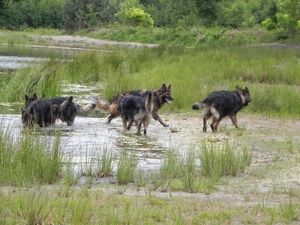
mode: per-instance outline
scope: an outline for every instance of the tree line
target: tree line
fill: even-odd
[[[15,30],[28,27],[33,28],[47,28],[64,29],[70,32],[97,27],[102,27],[111,24],[123,24],[135,26],[151,26],[165,28],[182,26],[185,27],[208,27],[219,26],[236,29],[251,28],[258,26],[263,26],[270,30],[276,29],[291,35],[295,35],[300,27],[300,1],[296,0],[100,0],[6,0],[0,0],[0,28]]]

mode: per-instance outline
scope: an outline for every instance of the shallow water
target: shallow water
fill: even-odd
[[[45,138],[53,141],[57,130],[61,131],[61,144],[63,155],[77,165],[77,169],[83,168],[85,164],[95,161],[100,160],[104,149],[116,156],[116,159],[125,151],[136,154],[138,161],[137,169],[144,171],[154,171],[159,169],[163,156],[166,151],[172,151],[180,144],[181,151],[185,151],[189,148],[189,144],[185,140],[184,136],[179,132],[172,132],[170,128],[164,127],[152,119],[147,131],[147,135],[136,135],[137,127],[132,127],[132,130],[124,133],[121,118],[116,118],[109,124],[106,123],[107,119],[104,117],[83,117],[77,116],[73,126],[68,126],[60,121],[57,121],[55,125],[50,127],[42,128],[37,127],[33,133],[36,132]],[[11,135],[16,136],[23,135],[24,129],[21,122],[21,115],[15,114],[0,114],[1,128],[8,131]],[[116,170],[116,162],[113,169]]]

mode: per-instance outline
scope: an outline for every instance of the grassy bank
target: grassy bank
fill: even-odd
[[[71,189],[69,196],[59,196],[59,189],[53,189],[49,191],[44,187],[37,189],[32,188],[27,190],[17,189],[7,189],[9,194],[0,195],[0,199],[3,203],[0,209],[0,220],[2,224],[94,224],[232,224],[233,220],[240,224],[291,224],[299,219],[298,212],[299,206],[299,202],[281,203],[277,206],[269,206],[263,205],[251,207],[252,206],[234,204],[234,201],[224,201],[200,200],[191,196],[183,198],[181,197],[171,196],[164,198],[157,197],[148,192],[134,196],[127,196],[114,194],[114,192],[108,192],[104,189],[100,190],[86,189],[84,186],[79,189]]]
[[[61,165],[60,149],[58,145],[46,149],[47,137],[25,135],[22,139],[11,140],[7,135],[2,133],[0,153],[1,177],[6,179],[1,179],[0,206],[0,224],[208,224],[231,224],[235,221],[239,224],[275,224],[279,223],[288,224],[299,221],[299,189],[292,187],[288,187],[281,180],[290,169],[294,170],[299,161],[298,139],[289,137],[283,140],[270,142],[262,137],[256,139],[256,146],[274,146],[268,149],[268,153],[275,156],[271,163],[255,166],[257,158],[252,158],[252,151],[247,147],[240,148],[257,133],[250,129],[238,132],[228,131],[228,135],[237,138],[239,142],[229,142],[225,141],[223,146],[218,142],[204,142],[185,155],[180,155],[176,149],[167,152],[164,156],[159,171],[138,172],[134,151],[127,149],[117,158],[109,153],[109,149],[104,149],[100,154],[101,162],[95,167],[88,163],[78,174],[74,174],[71,163],[65,162]],[[114,174],[111,170],[112,162],[116,163],[118,167],[111,184],[93,184],[93,180],[99,182],[103,175]],[[78,183],[79,176],[84,176],[87,182]],[[273,188],[267,185],[270,179],[274,182]],[[47,179],[50,172],[54,175],[54,179]],[[238,138],[240,132],[244,132],[242,138]],[[260,190],[260,182],[266,191]],[[59,140],[59,132],[55,138]],[[288,177],[294,175],[289,173]]]
[[[245,110],[252,113],[259,113],[269,116],[290,116],[298,118],[299,112],[297,104],[300,100],[300,91],[298,87],[300,82],[298,57],[299,53],[297,49],[279,49],[271,47],[254,47],[248,46],[208,48],[198,48],[190,49],[179,46],[170,46],[162,45],[156,48],[128,49],[119,47],[113,51],[105,52],[88,51],[76,56],[73,61],[65,61],[54,56],[49,61],[21,70],[2,74],[0,90],[2,93],[0,101],[11,102],[24,102],[24,93],[31,94],[35,92],[42,97],[47,97],[61,95],[62,82],[91,84],[100,83],[106,85],[102,95],[107,99],[119,92],[135,89],[158,89],[163,83],[167,85],[172,84],[172,94],[176,100],[170,106],[162,109],[170,112],[188,112],[195,101],[203,100],[211,91],[223,89],[228,90],[235,90],[235,86],[248,87],[253,101]]]

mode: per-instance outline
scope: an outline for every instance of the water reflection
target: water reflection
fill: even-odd
[[[33,63],[37,63],[49,60],[49,58],[54,56],[56,58],[70,59],[83,50],[69,49],[65,49],[42,47],[29,47],[25,46],[21,47],[20,46],[0,45],[0,68],[9,70],[13,70],[26,67]]]
[[[13,70],[16,69],[24,68],[30,66],[30,64],[50,60],[46,58],[22,57],[12,56],[1,56],[0,54],[0,68],[5,69]]]

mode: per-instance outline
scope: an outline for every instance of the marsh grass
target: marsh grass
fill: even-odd
[[[133,152],[129,152],[129,153],[124,150],[121,155],[118,162],[117,174],[116,177],[118,185],[125,185],[129,183],[130,182],[134,181],[134,178],[135,170],[137,166],[137,159],[135,155]]]
[[[220,181],[222,177],[229,176],[236,176],[239,174],[244,172],[246,168],[250,165],[252,156],[248,148],[237,149],[236,143],[225,142],[223,146],[218,146],[211,144],[203,143],[201,150],[193,149],[183,156],[179,154],[178,150],[174,149],[167,152],[162,161],[160,169],[158,173],[152,173],[151,180],[151,186],[154,191],[158,189],[162,192],[173,191],[181,191],[194,193],[201,192],[209,193],[215,190],[215,185]]]
[[[3,100],[11,102],[13,101],[24,102],[24,95],[27,94],[31,95],[35,92],[39,98],[45,97],[58,96],[61,94],[61,84],[64,77],[62,76],[63,72],[62,62],[54,55],[50,57],[49,61],[41,62],[39,64],[35,64],[30,67],[17,70],[14,71],[10,74],[3,80],[1,79],[2,86],[1,89],[3,92]]]
[[[195,152],[189,151],[191,152],[188,152],[186,158],[181,160],[181,169],[182,167],[180,174],[181,180],[183,187],[183,191],[185,191],[195,193],[199,190],[199,185],[201,181],[201,175],[199,167],[197,167],[196,159],[196,155]]]
[[[21,191],[20,194],[17,195],[12,203],[13,205],[9,208],[13,209],[9,212],[16,218],[16,220],[23,223],[24,224],[41,224],[45,223],[48,216],[49,210],[49,201],[42,195],[37,191],[38,192],[25,192]]]
[[[162,111],[186,112],[191,110],[191,105],[196,101],[202,100],[211,92],[217,90],[234,90],[237,85],[243,87],[247,86],[250,90],[252,101],[243,111],[264,114],[268,116],[292,117],[299,118],[299,112],[297,104],[300,100],[300,91],[297,84],[300,84],[298,54],[296,50],[249,46],[227,47],[222,46],[190,49],[179,46],[160,45],[156,48],[136,48],[132,49],[119,47],[105,52],[88,51],[78,55],[74,56],[73,60],[56,60],[57,56],[51,57],[50,60],[26,69],[21,69],[2,76],[0,90],[2,94],[0,101],[24,101],[24,93],[31,94],[35,92],[42,97],[49,97],[61,94],[63,80],[72,83],[83,83],[87,84],[101,82],[105,87],[102,94],[107,101],[114,95],[123,91],[139,89],[158,89],[163,83],[172,85],[172,94],[175,99],[169,107],[162,107]]]
[[[206,177],[210,177],[214,179],[219,180],[221,176],[235,176],[240,173],[244,172],[245,168],[249,166],[251,162],[251,153],[245,146],[241,149],[237,149],[236,143],[231,144],[227,141],[224,146],[217,146],[210,144],[204,143],[200,152],[199,157],[201,161],[201,171],[202,175]]]
[[[32,135],[27,129],[23,136],[13,139],[11,135],[0,130],[0,168],[1,174],[0,183],[4,184],[27,185],[34,184],[53,183],[57,181],[61,175],[62,169],[62,158],[60,146],[60,133],[56,134],[54,142],[52,144],[48,141],[37,135]]]
[[[80,163],[81,165],[81,174],[84,176],[89,177],[103,177],[112,176],[112,170],[114,158],[114,156],[110,148],[109,150],[105,144],[104,146],[95,147],[97,148],[96,152],[99,152],[99,156],[98,154],[94,156],[88,156],[88,148],[85,157],[82,157],[86,160],[85,161]]]
[[[242,204],[238,206],[231,201],[220,201],[208,199],[200,199],[192,197],[181,198],[175,197],[170,193],[169,197],[163,198],[155,196],[154,193],[144,196],[129,196],[103,192],[97,189],[89,190],[87,194],[83,194],[81,190],[75,188],[70,191],[70,195],[66,197],[56,197],[56,190],[48,187],[41,187],[38,189],[33,188],[27,189],[18,188],[13,191],[8,189],[6,193],[4,191],[0,196],[0,221],[4,224],[112,224],[204,224],[208,223],[219,224],[231,224],[233,221],[241,224],[247,223],[252,224],[274,224],[281,223],[290,224],[299,221],[299,204],[291,200],[284,203],[280,203],[278,207],[265,205],[265,202],[251,207]]]

